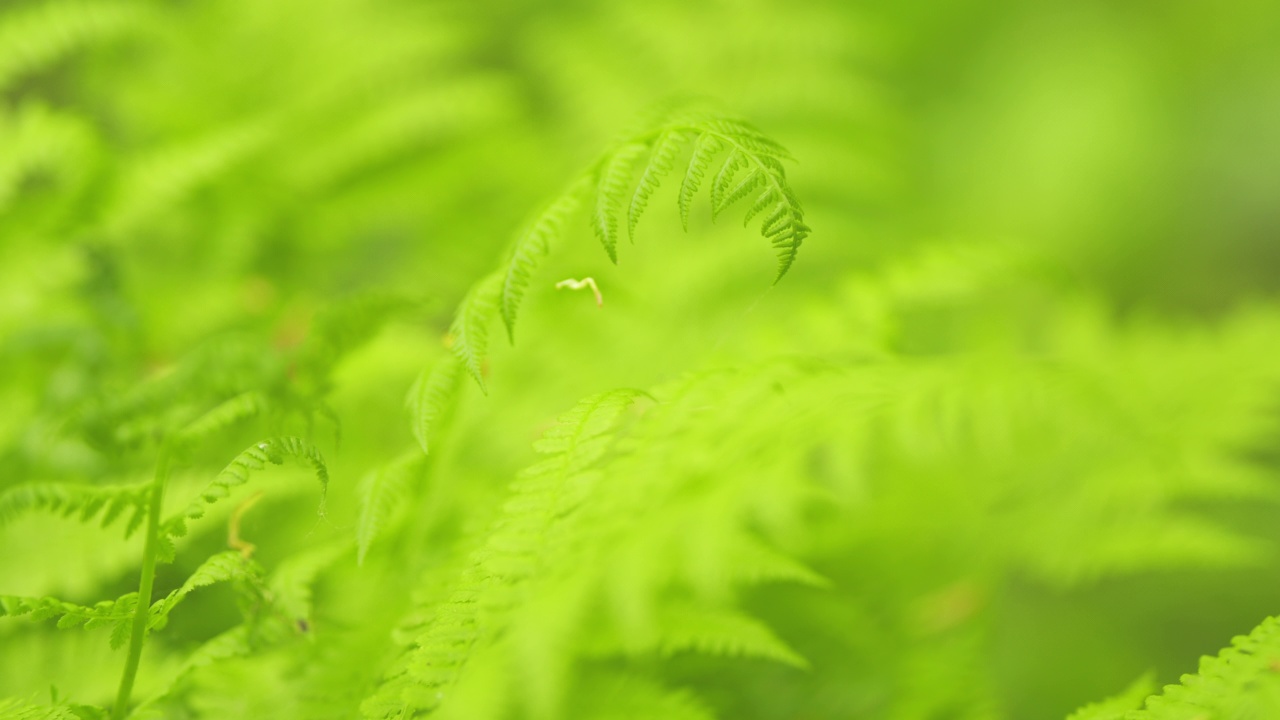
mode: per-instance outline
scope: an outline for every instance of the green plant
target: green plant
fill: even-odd
[[[1146,14],[1141,33],[1089,4],[1053,12],[978,2],[928,8],[868,3],[485,3],[20,0],[0,13],[0,558],[0,720],[58,718],[678,718],[1053,719],[1140,676],[1118,696],[1079,709],[1072,720],[1269,717],[1280,709],[1274,618],[1160,692],[1197,655],[1275,611],[1276,410],[1280,322],[1274,282],[1249,278],[1271,256],[1240,228],[1272,228],[1255,166],[1228,173],[1222,143],[1249,130],[1184,111],[1186,128],[1145,124],[1175,108],[1172,56],[1245,52],[1189,6]],[[1222,107],[1266,94],[1237,77],[1206,100],[1178,85],[1189,107]],[[1188,202],[1169,169],[1199,152],[1209,179]],[[668,97],[716,95],[756,125],[695,103],[670,107]],[[1194,286],[1177,281],[1181,261],[1204,270]],[[1216,182],[1236,205],[1212,206]]]

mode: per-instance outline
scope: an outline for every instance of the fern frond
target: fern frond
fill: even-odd
[[[20,515],[33,511],[41,510],[67,517],[75,516],[79,522],[87,523],[100,516],[100,526],[105,528],[127,515],[128,520],[125,526],[125,537],[131,536],[144,522],[151,495],[151,483],[110,486],[64,483],[29,483],[10,488],[0,494],[0,527],[7,525]]]
[[[38,622],[57,618],[57,628],[65,629],[83,626],[90,629],[117,622],[128,622],[137,603],[137,593],[133,592],[111,601],[103,601],[89,607],[68,603],[52,597],[33,598],[14,596],[0,596],[0,607],[8,617],[29,616],[30,620]]]
[[[692,153],[682,180],[678,196],[678,204],[683,227],[687,232],[688,228],[691,204],[709,168],[712,157],[723,149],[722,141],[717,136],[707,133],[698,134]]]
[[[830,581],[792,557],[770,547],[754,537],[745,536],[735,546],[730,563],[735,575],[733,579],[745,585],[757,585],[769,582],[783,582],[800,584],[818,588],[830,587]]]
[[[511,251],[501,289],[501,312],[509,339],[514,343],[514,328],[519,307],[537,264],[550,252],[552,242],[561,235],[570,217],[583,202],[593,185],[590,175],[581,178],[537,216],[517,238]]]
[[[636,162],[647,150],[650,154],[627,206],[628,234],[633,239],[638,221],[664,176],[671,172],[677,152],[692,139],[693,148],[677,197],[683,227],[687,230],[691,205],[716,155],[726,149],[731,152],[712,184],[713,217],[735,202],[760,190],[746,222],[759,212],[769,211],[761,228],[762,235],[772,243],[780,262],[775,282],[787,272],[810,229],[803,223],[803,211],[787,181],[781,160],[790,158],[784,149],[744,123],[714,115],[686,114],[672,117],[657,129],[638,134],[604,155],[593,168],[544,211],[518,238],[508,259],[502,290],[502,315],[512,342],[518,308],[538,262],[549,253],[552,241],[561,233],[568,217],[594,188],[596,196],[591,226],[612,262],[617,263],[618,218],[627,195]],[[738,183],[733,182],[740,169],[748,171]]]
[[[504,281],[503,275],[499,272],[494,272],[476,284],[460,305],[450,328],[453,352],[476,381],[483,392],[488,393],[484,378],[488,344],[488,328],[498,311],[498,304]]]
[[[423,462],[423,454],[412,451],[396,460],[366,474],[358,484],[357,493],[360,510],[356,525],[357,563],[361,564],[377,535],[386,523],[405,494],[409,480]]]
[[[428,371],[424,370],[415,381],[410,390],[406,399],[406,405],[410,412],[412,429],[414,435],[424,453],[428,453],[431,436],[437,430],[436,423],[442,419],[457,396],[460,365],[457,357],[452,355],[439,361]]]
[[[0,15],[0,91],[4,91],[18,78],[24,74],[37,71],[57,61],[78,48],[99,41],[113,38],[140,27],[145,17],[143,4],[134,2],[62,0],[38,3]]]
[[[186,534],[186,522],[203,517],[207,506],[215,503],[228,496],[233,489],[248,482],[253,472],[264,469],[268,464],[281,465],[286,457],[291,457],[310,466],[322,485],[321,514],[324,508],[324,498],[328,484],[328,469],[320,452],[311,442],[295,437],[276,437],[261,442],[247,448],[224,469],[218,475],[185,510],[165,521],[162,527],[162,536],[179,537]]]
[[[451,594],[434,609],[432,620],[418,633],[413,648],[375,694],[362,705],[366,717],[383,717],[406,705],[425,708],[435,707],[468,663],[474,647],[497,636],[507,616],[515,610],[517,588],[534,574],[547,551],[547,535],[557,519],[561,519],[581,501],[582,483],[577,482],[606,451],[611,429],[643,392],[622,389],[589,397],[561,416],[534,448],[548,457],[522,473],[513,485],[510,497],[481,548],[475,551]]]
[[[665,129],[655,142],[648,161],[637,184],[628,208],[628,236],[634,242],[636,228],[640,217],[646,208],[649,200],[658,188],[662,179],[672,171],[676,154],[693,136],[689,131],[681,129]]]
[[[772,660],[800,668],[808,668],[808,662],[774,634],[767,626],[751,617],[731,610],[703,608],[688,604],[673,604],[664,608],[660,615],[658,650],[666,656],[685,651],[696,651],[704,654],[732,657],[754,657]]]
[[[1202,658],[1197,674],[1183,676],[1179,685],[1167,685],[1161,694],[1148,698],[1143,709],[1125,714],[1123,720],[1187,720],[1191,718],[1249,718],[1280,717],[1280,617],[1273,617],[1265,620],[1248,635],[1234,638],[1231,645],[1216,656]]]
[[[646,144],[633,142],[624,145],[611,155],[604,164],[599,174],[595,208],[593,216],[593,228],[597,237],[601,242],[611,261],[617,264],[618,218],[629,188],[635,162],[648,148]]]
[[[162,599],[153,603],[149,610],[148,629],[161,629],[166,625],[171,612],[194,590],[219,583],[244,580],[259,584],[263,570],[254,562],[246,558],[238,551],[224,551],[208,558],[193,572],[181,586]]]

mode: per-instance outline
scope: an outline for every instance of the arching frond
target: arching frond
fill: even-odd
[[[164,598],[153,603],[149,610],[148,629],[161,629],[166,625],[170,614],[190,593],[197,589],[219,583],[241,580],[257,583],[261,582],[262,569],[254,562],[246,558],[238,551],[225,551],[207,558],[186,580],[183,584]]]
[[[181,513],[170,518],[164,522],[162,533],[169,536],[179,537],[185,534],[187,521],[203,517],[207,506],[215,503],[228,496],[233,489],[248,482],[254,472],[262,470],[269,464],[281,465],[287,456],[311,466],[322,486],[321,511],[323,515],[323,497],[328,485],[328,470],[320,451],[308,441],[295,437],[275,437],[249,447],[233,460]]]
[[[789,157],[779,145],[743,123],[710,115],[678,115],[608,152],[593,170],[553,203],[517,240],[504,278],[502,312],[509,334],[513,336],[516,313],[537,262],[549,252],[551,241],[562,232],[567,218],[594,184],[596,199],[591,224],[611,260],[617,261],[618,216],[626,203],[629,235],[634,236],[635,227],[662,178],[671,171],[676,154],[684,144],[693,141],[693,150],[682,180],[677,202],[686,231],[692,202],[715,156],[727,148],[731,153],[717,174],[712,190],[713,213],[717,214],[755,190],[761,191],[746,219],[768,209],[761,231],[779,254],[779,279],[786,273],[809,230],[803,221],[803,212],[787,181],[780,159]],[[650,156],[635,187],[631,188],[634,164],[647,150]],[[748,172],[736,185],[732,182],[741,168]]]

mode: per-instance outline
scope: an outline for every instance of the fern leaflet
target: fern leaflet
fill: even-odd
[[[397,504],[404,496],[410,477],[422,464],[423,456],[414,450],[398,459],[365,475],[361,480],[357,489],[361,511],[356,524],[357,560],[361,565],[378,533],[390,518]]]
[[[488,342],[488,327],[497,313],[499,297],[502,290],[503,277],[498,271],[478,282],[463,301],[450,328],[453,352],[479,385],[482,391],[488,393],[484,379]]]
[[[321,515],[324,510],[324,496],[328,483],[328,471],[324,460],[318,449],[308,441],[295,437],[275,437],[256,444],[246,449],[229,464],[183,512],[164,521],[161,534],[176,538],[186,534],[186,521],[202,518],[206,507],[228,496],[232,489],[248,482],[252,473],[263,469],[269,464],[281,465],[286,457],[292,457],[311,466],[322,486]]]
[[[30,483],[16,486],[0,494],[0,528],[25,513],[36,510],[43,510],[67,517],[76,516],[79,522],[88,522],[101,515],[100,526],[106,528],[127,515],[128,519],[125,528],[125,536],[129,537],[140,527],[145,519],[150,498],[150,482],[136,484],[108,486],[66,483]]]
[[[424,454],[429,452],[430,438],[438,421],[444,416],[457,392],[460,365],[456,357],[451,356],[436,363],[429,371],[425,371],[416,379],[407,396],[406,403],[410,413],[413,433]]]

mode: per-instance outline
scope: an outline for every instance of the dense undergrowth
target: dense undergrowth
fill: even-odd
[[[1275,201],[1280,64],[1267,49],[1280,12],[1267,6],[953,3],[580,3],[18,0],[0,11],[0,720],[59,718],[761,718],[1174,720],[1280,718],[1280,565],[1277,554],[1280,344]]]

